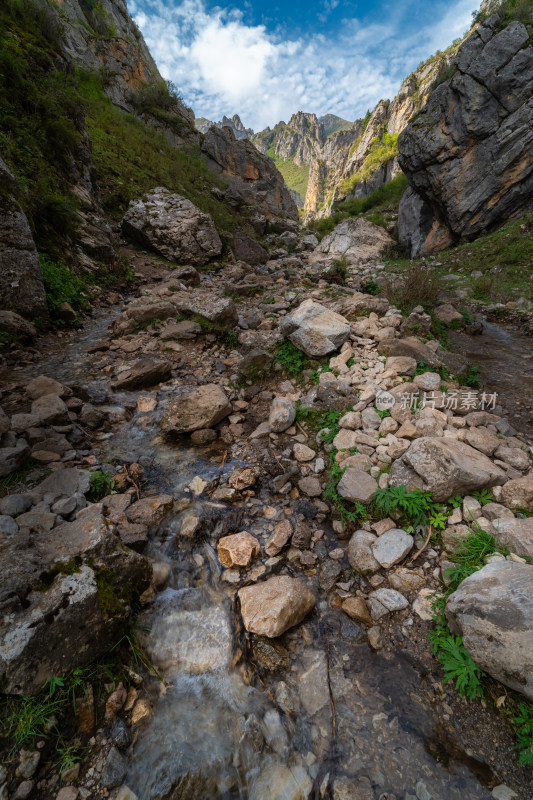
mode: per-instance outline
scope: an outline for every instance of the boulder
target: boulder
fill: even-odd
[[[174,501],[172,496],[164,494],[143,498],[126,507],[125,511],[125,515],[129,523],[151,526],[157,525],[173,508]]]
[[[249,566],[254,558],[260,554],[260,545],[258,540],[246,531],[241,532],[227,536],[221,538],[217,545],[217,550],[219,559],[222,565],[228,568],[237,567],[245,567]]]
[[[163,416],[161,423],[161,428],[165,433],[180,434],[187,433],[201,429],[210,428],[232,413],[232,407],[222,389],[217,384],[207,384],[199,387],[181,387],[174,396]]]
[[[328,309],[311,299],[307,299],[298,308],[283,318],[281,325],[281,332],[290,339],[292,343],[311,357],[321,357],[327,355],[336,350],[349,338],[351,330],[349,322],[339,314]]]
[[[39,421],[39,425],[67,424],[70,422],[68,409],[64,402],[58,395],[52,394],[47,394],[33,401],[31,408],[31,412]]]
[[[313,260],[321,259],[327,256],[331,258],[335,257],[344,256],[351,262],[355,264],[361,264],[380,261],[392,247],[393,241],[383,228],[369,221],[363,217],[353,217],[345,220],[335,227],[331,234],[324,237],[313,253]]]
[[[462,636],[464,645],[476,663],[495,679],[533,700],[533,605],[531,601],[533,594],[533,566],[509,561],[498,561],[487,565],[464,580],[448,600],[446,606],[446,615],[451,632]]]
[[[262,245],[258,242],[242,232],[238,232],[233,237],[231,243],[232,252],[236,260],[244,262],[251,265],[260,265],[264,264],[268,261],[269,257],[268,253]]]
[[[201,212],[191,201],[162,187],[157,187],[139,199],[130,202],[128,209],[122,221],[122,229],[124,234],[160,255],[172,261],[203,266],[222,253],[222,243],[210,216]]]
[[[432,492],[435,501],[444,501],[456,494],[464,495],[481,488],[502,485],[505,481],[506,473],[494,464],[488,457],[466,444],[444,437],[423,437],[412,442],[405,454],[392,465],[389,476],[389,486],[406,485],[408,489],[416,486]]]
[[[415,337],[409,336],[399,339],[388,339],[380,342],[378,346],[378,352],[389,357],[407,357],[415,360],[416,362],[423,361],[431,367],[441,366],[442,362],[432,349]]]
[[[506,546],[513,552],[519,555],[533,557],[533,518],[515,518],[501,517],[492,520],[492,526],[496,533],[497,541]]]
[[[470,240],[495,227],[512,216],[523,214],[533,206],[533,130],[531,123],[533,100],[533,50],[526,27],[516,20],[499,32],[494,15],[462,43],[455,58],[456,71],[452,78],[438,86],[420,112],[402,132],[398,140],[400,166],[407,176],[410,186],[400,204],[398,225],[400,242],[411,257],[443,249],[459,239]]]
[[[275,638],[303,620],[315,605],[315,597],[303,583],[286,575],[270,577],[265,582],[242,588],[238,593],[241,605],[241,611],[245,627],[248,631],[271,638]]]
[[[118,378],[111,384],[111,388],[115,391],[131,391],[149,387],[169,380],[171,376],[172,366],[169,361],[155,358],[151,356],[146,356],[134,362],[128,370],[121,372]]]
[[[192,315],[197,315],[212,323],[223,328],[233,328],[238,322],[238,313],[234,302],[231,298],[223,296],[219,296],[212,292],[207,292],[200,290],[194,290],[187,293],[175,293],[172,299],[176,310],[182,313]]]
[[[5,691],[12,694],[35,695],[48,679],[89,663],[110,649],[117,641],[129,615],[131,601],[148,587],[151,577],[151,565],[145,558],[125,548],[114,530],[103,517],[100,505],[93,505],[71,522],[60,525],[49,531],[42,529],[38,536],[21,540],[18,536],[5,538],[0,542],[0,556],[5,572],[0,594],[4,615],[0,620],[0,680]]]
[[[516,479],[506,482],[502,488],[502,502],[509,508],[523,508],[529,511],[533,511],[533,475]]]
[[[16,340],[24,343],[33,339],[37,336],[37,331],[33,324],[29,322],[17,313],[5,310],[0,310],[0,333],[6,334]]]
[[[27,394],[32,400],[36,400],[43,396],[50,394],[53,394],[63,398],[72,395],[72,391],[68,389],[60,383],[52,378],[43,375],[41,375],[33,379],[26,385],[25,390]]]

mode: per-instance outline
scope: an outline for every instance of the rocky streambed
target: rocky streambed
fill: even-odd
[[[406,319],[384,299],[356,291],[359,280],[378,274],[373,264],[355,269],[346,288],[319,278],[321,267],[305,256],[286,256],[255,270],[241,261],[200,276],[193,268],[171,270],[158,264],[159,279],[145,284],[120,309],[102,313],[27,364],[12,362],[2,395],[2,470],[15,476],[0,502],[3,562],[6,572],[0,640],[1,675],[8,692],[31,695],[50,677],[62,675],[107,651],[120,636],[133,603],[139,641],[158,675],[138,665],[128,686],[109,684],[106,714],[82,738],[86,749],[76,774],[61,780],[52,760],[40,760],[40,737],[9,757],[0,783],[5,797],[82,798],[250,798],[254,800],[296,800],[312,797],[356,800],[530,797],[530,772],[517,763],[513,735],[496,709],[463,699],[451,684],[442,685],[442,670],[428,643],[434,593],[444,591],[449,558],[474,519],[511,553],[492,557],[490,581],[474,588],[452,611],[457,631],[492,678],[495,697],[515,689],[531,697],[530,565],[522,557],[533,554],[529,520],[521,513],[533,504],[530,445],[498,407],[484,408],[483,394],[442,382],[437,369],[451,356],[412,334],[432,323],[421,308]],[[404,530],[385,513],[355,522],[338,511],[368,505],[377,487],[401,486],[427,488],[438,502],[461,495],[440,536],[424,546],[425,530]],[[92,490],[95,474],[109,476],[100,496]],[[482,488],[493,493],[483,505],[471,495]],[[307,260],[318,281],[301,279]],[[13,474],[32,454],[32,471]],[[334,463],[342,472],[328,493]],[[491,603],[500,613],[485,625]],[[414,375],[421,360],[429,371]],[[524,603],[511,586],[520,585]]]

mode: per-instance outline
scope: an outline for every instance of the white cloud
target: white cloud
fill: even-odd
[[[173,81],[197,115],[219,120],[224,114],[238,113],[246,126],[259,130],[282,119],[286,121],[298,110],[313,111],[319,114],[331,112],[352,120],[361,116],[382,98],[393,97],[404,77],[424,58],[445,47],[468,27],[471,18],[472,0],[457,0],[441,20],[433,20],[431,27],[418,29],[417,34],[407,38],[398,36],[402,15],[409,13],[409,4],[396,6],[384,23],[364,25],[357,19],[344,20],[340,32],[333,41],[320,34],[292,39],[269,32],[263,25],[247,25],[239,11],[223,9],[207,10],[202,0],[184,0],[173,6],[174,0],[130,0],[130,9],[163,76]],[[338,4],[338,0],[325,0],[324,6],[326,13]]]

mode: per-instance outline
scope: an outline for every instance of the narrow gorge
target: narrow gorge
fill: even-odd
[[[322,105],[255,132],[239,107],[195,117],[180,86],[164,79],[147,45],[151,4],[106,0],[4,0],[0,8],[0,555],[0,800],[533,800],[533,5],[531,0],[484,0],[467,31],[396,84],[397,94],[349,121],[325,97]],[[194,78],[194,48],[175,45]],[[202,5],[209,32],[225,16]],[[232,9],[228,31],[245,18]]]

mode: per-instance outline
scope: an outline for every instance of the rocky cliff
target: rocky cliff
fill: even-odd
[[[195,118],[195,125],[196,129],[205,134],[210,128],[215,127],[219,128],[228,127],[232,130],[236,139],[251,139],[254,133],[252,128],[246,129],[237,113],[231,118],[226,117],[225,114],[220,122],[214,122],[205,118]]]
[[[457,45],[453,45],[447,51],[437,54],[419,66],[417,70],[407,77],[394,100],[381,100],[372,112],[368,112],[365,118],[357,120],[347,129],[342,128],[326,140],[317,158],[311,165],[305,208],[307,216],[329,216],[335,202],[352,197],[367,196],[399,173],[397,141],[399,133],[405,128],[409,120],[425,103],[436,85],[449,75]]]
[[[123,0],[63,0],[60,4],[49,0],[5,0],[0,9],[0,93],[4,107],[0,122],[0,154],[13,178],[5,181],[1,193],[0,248],[6,268],[0,278],[0,308],[16,308],[29,318],[46,316],[42,273],[37,252],[45,259],[51,283],[57,283],[57,276],[66,266],[90,283],[98,282],[89,276],[114,269],[115,255],[110,217],[121,217],[131,200],[162,184],[195,202],[202,212],[211,214],[220,232],[230,234],[239,225],[254,237],[254,228],[246,219],[258,214],[295,217],[298,211],[272,161],[232,137],[224,139],[224,156],[219,158],[203,145],[204,136],[194,129],[194,113],[184,105],[174,86],[163,80]],[[240,212],[236,212],[235,195],[241,197]]]
[[[455,74],[435,90],[427,104],[401,135],[399,141],[399,161],[411,184],[400,205],[399,229],[400,241],[412,256],[441,249],[462,238],[470,239],[533,207],[533,58],[531,14],[530,10],[524,16],[528,26],[517,20],[504,27],[505,11],[492,15],[461,45],[454,61]]]

